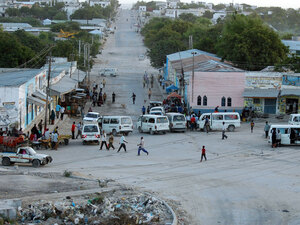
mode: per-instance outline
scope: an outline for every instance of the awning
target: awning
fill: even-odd
[[[298,89],[282,89],[280,95],[281,96],[300,96],[300,90]]]
[[[274,88],[266,89],[257,88],[253,88],[255,89],[245,89],[243,95],[243,97],[256,98],[277,98],[280,91]]]
[[[178,94],[174,92],[172,93],[171,94],[167,96],[167,99],[173,98],[177,98],[181,99],[181,96]]]
[[[35,98],[36,97],[46,102],[46,99],[47,97],[45,93],[39,90],[37,90],[32,94]],[[53,99],[49,97],[48,100],[50,101]]]
[[[78,83],[77,81],[73,79],[68,76],[64,76],[59,82],[55,84],[50,86],[50,95],[63,95],[68,93],[71,92],[77,88]]]
[[[75,70],[74,73],[73,72],[71,78],[76,81],[81,82],[85,79],[86,75],[86,72],[79,70]]]
[[[45,106],[45,102],[42,100],[38,98],[36,98],[32,96],[27,96],[27,101],[29,104],[33,104],[41,106]]]

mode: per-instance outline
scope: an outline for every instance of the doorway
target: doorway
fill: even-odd
[[[286,101],[286,114],[297,113],[298,111],[298,99],[287,98]]]

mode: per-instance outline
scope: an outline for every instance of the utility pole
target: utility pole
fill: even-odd
[[[46,100],[45,115],[44,127],[44,131],[46,130],[47,126],[47,121],[48,107],[49,101],[48,101],[50,93],[50,83],[51,67],[52,55],[52,51],[51,49],[49,56],[49,62],[48,75],[47,80],[46,95]]]
[[[87,62],[88,66],[87,64],[88,68],[88,84],[90,84],[90,44],[87,44]]]
[[[79,46],[78,53],[80,57],[81,54],[81,40],[79,40]]]
[[[189,49],[193,49],[193,37],[191,34],[189,37]]]
[[[194,55],[198,53],[197,52],[193,52],[191,53],[193,56],[193,61],[192,76],[192,102],[194,102]]]

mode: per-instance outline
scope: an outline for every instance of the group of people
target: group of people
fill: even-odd
[[[89,92],[89,95],[90,99],[94,108],[97,104],[97,106],[101,106],[101,105],[106,103],[107,97],[107,96],[106,92],[102,91],[105,89],[106,84],[106,80],[104,79],[100,82],[99,87],[99,94],[98,91],[98,86],[94,80],[93,87]],[[116,95],[113,91],[112,96],[112,103],[116,102],[115,101]]]

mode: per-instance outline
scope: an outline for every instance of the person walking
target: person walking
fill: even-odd
[[[101,151],[104,144],[106,148],[106,150],[109,150],[108,147],[106,140],[107,137],[105,132],[103,131],[101,138],[101,144],[100,149]]]
[[[226,129],[225,122],[223,122],[222,131],[222,139],[223,141],[225,137],[227,139],[228,138],[226,134],[225,135]]]
[[[148,156],[149,154],[149,153],[144,147],[144,139],[142,136],[139,144],[138,142],[138,156],[140,156],[140,151],[142,151],[146,153]]]
[[[265,134],[265,138],[268,138],[268,134],[270,129],[270,124],[269,126],[268,122],[267,120],[264,128]]]
[[[109,138],[109,141],[108,150],[112,147],[114,151],[115,147],[113,146],[114,138],[113,134],[111,134]]]
[[[97,94],[94,94],[92,98],[92,103],[94,108],[96,106],[97,98]]]
[[[113,91],[112,96],[112,103],[115,103],[115,99],[116,95]]]
[[[52,125],[54,125],[55,119],[55,113],[53,109],[51,112],[50,118],[51,124]]]
[[[38,122],[38,127],[40,131],[41,132],[42,132],[43,126],[43,120],[40,120],[39,124]]]
[[[251,133],[253,133],[253,129],[255,125],[253,119],[250,124],[251,129]]]
[[[126,147],[125,143],[128,143],[125,138],[123,134],[122,135],[120,139],[120,144],[119,148],[117,152],[118,152],[122,149],[120,148],[124,148],[125,153],[126,151]]]
[[[148,106],[147,109],[147,114],[151,113],[150,112],[150,106]]]
[[[101,82],[99,86],[100,90],[101,93],[103,88],[103,83]]]
[[[65,108],[62,106],[60,109],[60,116],[61,120],[63,120],[64,112],[65,112]]]
[[[142,108],[142,114],[145,115],[145,112],[146,110],[144,105]]]
[[[187,120],[186,126],[187,124],[187,129],[189,129],[191,124],[191,117],[188,113],[186,116],[186,122]]]
[[[150,87],[148,91],[148,96],[149,100],[150,100],[152,92]]]
[[[103,103],[107,102],[106,101],[107,96],[105,92],[104,91],[103,98]]]
[[[76,126],[75,121],[74,121],[71,128],[72,135],[72,139],[75,139],[75,132]]]
[[[276,128],[273,128],[272,131],[272,137],[271,135],[272,139],[272,148],[276,148],[276,137],[277,135]]]
[[[78,139],[78,135],[81,139],[82,131],[82,129],[81,122],[79,122],[76,127],[77,127],[77,132],[76,139]]]
[[[103,77],[102,85],[103,83],[103,87],[104,89],[106,85],[106,81]]]
[[[57,150],[58,148],[58,143],[59,145],[58,140],[58,134],[59,133],[56,132],[52,133],[51,142],[52,140],[52,149]]]
[[[191,131],[195,130],[193,129],[196,128],[196,119],[194,115],[193,114],[190,121],[191,123]]]
[[[61,107],[58,103],[56,106],[56,118],[58,119],[59,118],[59,114]]]
[[[133,104],[135,104],[135,102],[136,96],[134,92],[133,91],[131,98],[132,96]]]
[[[204,145],[202,148],[201,160],[200,161],[201,163],[204,157],[205,161],[207,160],[206,155],[206,150]]]

